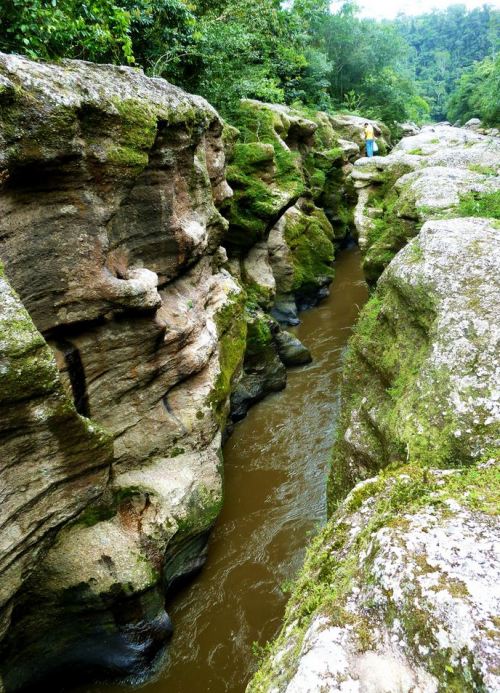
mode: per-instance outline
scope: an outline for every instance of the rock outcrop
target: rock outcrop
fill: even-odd
[[[402,139],[388,156],[358,159],[351,175],[358,192],[358,202],[355,213],[355,223],[364,260],[363,267],[368,281],[374,283],[395,254],[418,232],[424,222],[437,216],[443,217],[480,216],[500,218],[500,184],[498,174],[500,155],[500,139],[479,134],[471,130],[440,125],[425,127],[416,135]]]
[[[207,102],[133,69],[66,61],[56,66],[32,62],[17,56],[0,56],[0,124],[0,252],[6,274],[25,308],[2,280],[2,320],[11,330],[2,342],[6,366],[2,366],[2,442],[6,463],[2,481],[7,485],[2,503],[4,583],[2,602],[11,626],[2,644],[0,674],[8,691],[81,669],[86,675],[137,674],[172,631],[164,606],[164,593],[176,580],[202,565],[208,532],[222,503],[220,443],[233,383],[241,370],[246,340],[246,322],[243,316],[244,292],[224,268],[225,252],[218,249],[228,224],[216,208],[231,194],[224,176],[223,123]]]
[[[112,457],[111,437],[94,422],[79,415],[66,393],[58,372],[54,356],[15,293],[9,285],[0,266],[0,434],[2,441],[0,508],[2,531],[0,547],[0,640],[8,628],[16,594],[49,547],[57,529],[72,519],[101,494],[110,472]]]
[[[324,530],[313,543],[287,606],[284,629],[248,689],[249,693],[279,692],[296,693],[367,691],[374,693],[461,691],[497,691],[500,684],[497,665],[498,657],[498,557],[495,553],[498,524],[496,516],[498,497],[494,498],[490,485],[498,485],[498,471],[490,461],[479,468],[448,472],[429,472],[410,465],[359,484],[347,497]]]
[[[487,219],[462,218],[426,222],[419,234],[392,261],[378,282],[376,291],[362,312],[346,358],[346,377],[343,389],[343,412],[342,435],[338,438],[332,466],[331,496],[340,498],[361,478],[371,476],[382,468],[408,460],[423,466],[444,468],[472,464],[497,445],[500,421],[500,406],[495,394],[500,386],[500,372],[497,359],[500,348],[499,280],[500,240],[497,228]]]
[[[286,354],[283,345],[286,339],[278,326],[299,324],[299,311],[314,305],[328,294],[328,287],[333,277],[333,261],[336,248],[351,231],[355,193],[349,177],[354,161],[360,154],[359,144],[345,138],[351,135],[361,142],[362,119],[349,116],[335,118],[325,113],[304,113],[296,109],[244,99],[234,117],[238,130],[226,128],[225,137],[229,155],[227,178],[235,193],[222,207],[229,220],[229,229],[224,242],[229,257],[227,266],[247,292],[248,339],[243,374],[232,397],[232,417],[234,421],[244,416],[248,408],[267,394],[286,386],[286,373],[282,363],[304,363],[308,356],[307,351],[296,344],[293,358]],[[385,125],[378,125],[387,133]]]
[[[172,631],[164,596],[183,577],[199,569],[205,559],[207,538],[222,504],[221,442],[228,419],[242,418],[251,404],[286,385],[286,367],[308,363],[311,354],[279,323],[298,323],[297,311],[315,304],[329,291],[335,248],[351,229],[354,189],[348,176],[359,153],[360,122],[347,116],[339,121],[321,112],[312,116],[284,107],[243,100],[235,128],[227,126],[206,101],[135,69],[69,61],[53,65],[32,62],[22,57],[0,55],[0,254],[8,280],[0,278],[2,337],[0,406],[5,414],[0,432],[6,463],[3,468],[0,629],[0,688],[10,691],[62,681],[67,677],[141,676]]]
[[[403,250],[391,245],[373,296],[362,311],[345,357],[341,415],[329,482],[330,522],[313,544],[293,588],[283,628],[248,687],[248,692],[370,691],[374,693],[422,691],[497,691],[500,685],[498,674],[498,624],[500,563],[497,550],[500,446],[500,372],[497,359],[500,352],[500,242],[497,215],[498,182],[489,171],[477,171],[479,151],[496,171],[500,157],[497,143],[475,134],[469,146],[427,153],[435,167],[413,166],[410,153],[416,137],[404,139],[384,163],[362,159],[355,164],[361,205],[376,193],[383,204],[393,196],[419,209],[422,194],[434,200],[425,213],[433,217],[400,239]],[[444,126],[445,137],[469,138],[470,132]],[[437,133],[426,129],[418,137],[425,143]],[[477,194],[462,197],[462,185]],[[458,196],[458,204],[449,219],[447,214]],[[365,179],[370,190],[363,202]],[[458,217],[463,210],[471,210],[471,216]],[[473,161],[474,169],[468,172],[466,161]]]

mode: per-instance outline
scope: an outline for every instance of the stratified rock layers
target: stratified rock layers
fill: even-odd
[[[2,453],[0,502],[2,530],[0,548],[0,637],[9,625],[13,597],[48,546],[58,528],[73,518],[87,505],[100,494],[107,481],[112,459],[111,438],[94,423],[78,415],[60,380],[54,356],[4,276],[0,265],[0,434],[2,441]]]
[[[7,490],[1,506],[4,542],[2,547],[4,622],[11,628],[2,646],[0,673],[7,691],[79,668],[86,674],[138,674],[172,629],[163,607],[165,589],[203,563],[206,539],[222,502],[220,438],[229,407],[229,395],[242,363],[246,340],[242,290],[222,266],[227,256],[218,248],[228,225],[216,208],[232,193],[225,182],[221,119],[205,101],[133,69],[66,61],[56,66],[34,63],[17,56],[0,56],[0,253],[6,274],[25,308],[2,278],[2,326],[8,325],[7,339],[2,332],[2,409],[2,439],[7,463],[2,478]]]

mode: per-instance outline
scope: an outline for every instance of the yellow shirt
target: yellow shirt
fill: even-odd
[[[368,124],[364,129],[364,133],[366,141],[367,140],[373,140],[374,138],[374,130],[372,125]]]

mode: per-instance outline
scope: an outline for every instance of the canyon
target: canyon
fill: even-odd
[[[229,126],[206,101],[136,69],[64,60],[55,65],[0,55],[0,325],[1,481],[0,691],[19,691],[54,680],[141,677],[168,641],[173,629],[164,599],[206,562],[208,537],[224,503],[222,444],[251,406],[287,385],[287,367],[310,363],[310,352],[288,328],[329,293],[335,255],[351,232],[358,239],[366,278],[374,290],[345,353],[341,411],[329,482],[330,521],[318,537],[294,586],[283,629],[248,690],[366,690],[383,691],[377,672],[391,671],[391,690],[494,690],[497,562],[493,555],[498,479],[499,388],[498,219],[500,139],[465,128],[431,125],[393,145],[388,128],[377,122],[382,157],[362,158],[362,117],[311,112],[245,99]]]

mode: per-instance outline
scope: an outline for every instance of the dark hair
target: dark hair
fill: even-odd
[[[364,125],[368,125],[368,122],[365,122]]]

